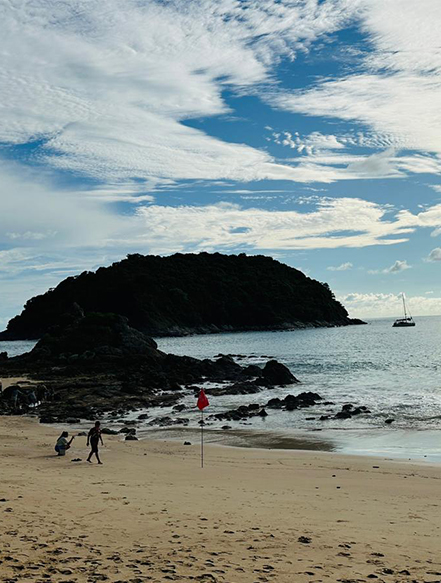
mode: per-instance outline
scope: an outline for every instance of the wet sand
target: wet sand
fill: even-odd
[[[86,437],[78,437],[65,458],[57,458],[53,449],[58,429],[40,426],[34,419],[0,417],[0,529],[0,581],[92,582],[101,581],[140,583],[146,581],[258,582],[369,581],[441,581],[441,559],[439,555],[441,467],[315,452],[246,449],[206,446],[205,467],[200,469],[198,445],[155,441],[121,442],[117,436],[104,437],[103,466],[86,464]]]

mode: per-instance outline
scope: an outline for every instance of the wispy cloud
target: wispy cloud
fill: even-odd
[[[427,258],[427,261],[432,262],[441,261],[441,248],[434,248],[429,254]]]
[[[0,59],[0,100],[3,106],[0,122],[0,142],[16,144],[42,140],[38,155],[39,160],[53,167],[78,173],[114,184],[136,178],[150,182],[165,180],[202,179],[258,180],[263,178],[297,180],[296,175],[288,166],[276,163],[269,154],[242,144],[228,143],[183,124],[188,119],[226,114],[231,111],[221,95],[226,88],[239,92],[272,83],[274,67],[282,57],[294,59],[297,52],[306,50],[318,36],[339,29],[353,14],[349,0],[301,3],[248,1],[245,5],[227,0],[198,0],[190,3],[182,1],[165,3],[109,0],[106,4],[81,0],[75,3],[54,3],[49,0],[36,0],[35,11],[14,9],[8,2],[1,8],[2,27]]]
[[[276,250],[332,248],[359,248],[374,245],[396,245],[408,240],[408,236],[419,227],[433,227],[441,224],[441,204],[414,214],[409,211],[399,211],[393,217],[389,208],[365,200],[344,198],[338,199],[318,198],[314,209],[307,212],[270,210],[255,208],[243,208],[236,204],[224,203],[197,207],[188,205],[177,207],[152,205],[138,210],[138,241],[150,246],[156,250],[177,248],[183,250],[237,249],[241,248]],[[408,267],[407,263],[399,261],[386,271],[392,273]],[[352,221],[355,215],[358,221]]]
[[[331,266],[327,267],[327,270],[332,271],[346,271],[353,268],[353,264],[349,262],[347,262],[342,264],[338,266]]]
[[[270,102],[286,110],[313,115],[332,117],[364,124],[380,137],[386,138],[390,145],[397,148],[417,150],[441,154],[441,144],[439,137],[441,126],[441,114],[437,105],[441,100],[441,55],[437,23],[441,17],[441,5],[435,0],[427,0],[423,6],[410,0],[401,0],[397,2],[385,2],[381,0],[362,0],[360,14],[362,28],[371,42],[373,50],[366,54],[363,68],[360,72],[343,77],[320,80],[315,86],[295,92],[273,93],[268,98]]]
[[[380,274],[378,273],[387,274],[396,274],[411,268],[412,266],[408,264],[406,260],[396,260],[393,265],[381,270],[369,270],[368,273],[371,274]]]

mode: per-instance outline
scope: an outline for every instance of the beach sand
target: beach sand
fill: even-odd
[[[157,441],[121,442],[118,436],[104,436],[103,466],[86,464],[86,437],[77,437],[66,457],[56,457],[53,447],[60,431],[53,427],[43,427],[33,418],[0,417],[0,530],[0,581],[96,582],[101,581],[140,583],[145,581],[258,582],[369,581],[441,581],[440,531],[441,521],[440,502],[441,467],[307,451],[258,450],[208,446],[205,452],[205,467],[200,469],[199,446]],[[70,461],[79,457],[83,462]]]

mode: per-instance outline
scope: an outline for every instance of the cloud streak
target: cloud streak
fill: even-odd
[[[269,154],[246,145],[224,142],[184,124],[185,120],[230,113],[222,95],[225,89],[241,92],[273,82],[272,71],[282,56],[294,59],[297,51],[304,50],[321,35],[339,29],[352,13],[349,0],[308,1],[304,3],[258,1],[200,0],[189,3],[181,1],[165,3],[109,0],[105,6],[96,0],[54,4],[48,0],[35,0],[31,11],[23,0],[14,3],[4,2],[1,7],[2,29],[0,60],[0,98],[3,108],[0,124],[0,141],[14,145],[42,139],[37,158],[44,164],[111,183],[137,178],[152,183],[164,180],[232,179],[242,181],[265,179],[297,180],[295,172],[288,166],[276,163]]]
[[[388,2],[381,0],[364,0],[359,5],[361,27],[373,45],[373,51],[367,52],[360,72],[338,78],[320,80],[315,86],[295,92],[275,92],[268,96],[269,102],[285,110],[317,116],[324,116],[362,123],[394,147],[441,154],[440,132],[441,128],[441,113],[437,105],[441,100],[441,54],[437,24],[441,17],[441,5],[435,0],[426,0],[423,5],[407,0]]]

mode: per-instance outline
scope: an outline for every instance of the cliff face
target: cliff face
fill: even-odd
[[[346,325],[360,322],[349,319],[346,310],[334,297],[328,286],[307,277],[301,272],[264,256],[229,255],[201,253],[197,254],[177,254],[168,257],[133,255],[109,267],[67,278],[54,289],[27,302],[22,313],[11,320],[0,338],[4,340],[40,338],[52,325],[59,325],[71,317],[72,310],[82,309],[85,313],[96,312],[116,313],[127,317],[130,325],[150,335],[170,335],[228,330],[251,330],[274,329],[313,325],[320,326]]]

